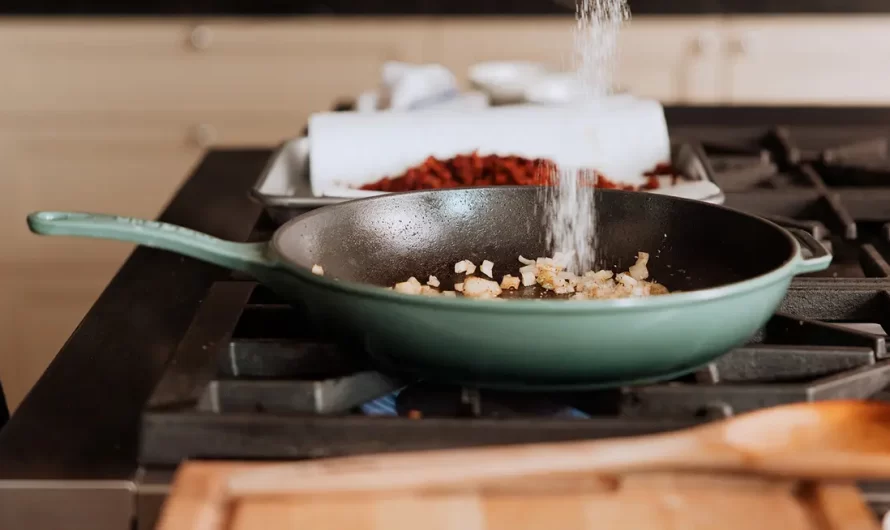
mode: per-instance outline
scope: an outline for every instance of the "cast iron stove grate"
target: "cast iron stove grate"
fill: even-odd
[[[772,129],[702,128],[671,131],[674,137],[701,139],[710,170],[725,193],[728,205],[809,231],[836,254],[832,267],[819,274],[795,279],[778,312],[748,344],[729,353],[695,374],[663,384],[584,393],[518,394],[400,380],[375,371],[362,352],[346,351],[324,337],[296,310],[253,282],[238,278],[214,284],[151,399],[142,418],[140,461],[145,466],[174,466],[186,458],[292,459],[404,450],[620,436],[662,431],[782,403],[838,398],[890,398],[883,390],[890,384],[890,363],[884,330],[890,330],[890,166],[887,145],[888,131],[872,129],[850,130],[776,127]],[[865,485],[872,505],[890,506],[889,487]],[[256,226],[255,239],[269,234],[276,226],[268,216]]]

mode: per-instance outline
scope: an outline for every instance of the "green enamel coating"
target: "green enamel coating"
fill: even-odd
[[[344,340],[360,344],[378,361],[402,371],[446,381],[525,390],[578,390],[665,379],[689,372],[744,343],[777,310],[794,274],[824,270],[832,258],[809,234],[794,233],[798,252],[782,266],[757,277],[719,287],[641,299],[575,301],[547,300],[492,301],[405,295],[370,285],[315,275],[305,268],[276,259],[276,243],[288,224],[278,231],[272,243],[233,243],[169,224],[103,215],[76,213],[42,212],[28,216],[29,229],[38,234],[79,236],[127,241],[170,251],[254,275],[289,300],[300,302],[320,325],[332,326]],[[801,244],[814,256],[804,259]]]
[[[385,366],[430,379],[518,390],[583,390],[671,378],[691,371],[747,341],[773,314],[783,298],[793,275],[787,270],[752,288],[734,292],[728,286],[722,295],[697,299],[690,293],[663,296],[648,308],[644,303],[598,308],[603,301],[487,301],[463,299],[444,300],[385,292],[384,296],[323,285],[331,280],[309,278],[302,270],[286,288],[290,296],[302,296],[312,300],[312,310],[320,317],[349,323],[348,329],[365,331],[360,338],[369,354]]]
[[[29,229],[38,235],[77,236],[137,243],[144,246],[166,250],[231,269],[254,275],[262,275],[264,271],[278,267],[270,256],[268,242],[254,243],[239,243],[226,241],[186,228],[166,223],[109,215],[72,212],[37,212],[29,215],[27,219]]]
[[[812,256],[810,257],[798,259],[795,265],[795,274],[802,274],[821,271],[827,269],[831,262],[833,257],[811,234],[803,230],[795,228],[786,228],[796,239],[799,245],[802,244]],[[799,249],[799,254],[803,255],[803,249]]]

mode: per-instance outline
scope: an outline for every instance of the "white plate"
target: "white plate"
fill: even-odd
[[[493,104],[504,104],[517,103],[523,100],[526,87],[547,73],[547,68],[542,64],[524,61],[497,61],[478,63],[470,67],[468,74],[471,84],[475,87],[488,93],[491,98]]]
[[[523,98],[527,103],[549,105],[566,104],[583,101],[585,97],[584,89],[578,76],[573,73],[566,72],[547,74],[532,82],[525,89]],[[616,91],[611,95],[605,97],[611,101],[632,101],[635,97],[625,91]]]
[[[490,107],[489,95],[481,91],[466,91],[455,96],[439,101],[433,101],[429,104],[421,108],[411,110],[415,112],[430,110],[455,109],[461,110],[470,109],[478,110]],[[379,109],[378,106],[380,95],[378,91],[367,91],[360,94],[356,101],[356,112],[387,112],[391,109]]]
[[[579,80],[576,75],[569,73],[558,73],[544,76],[528,85],[524,90],[523,97],[527,102],[537,104],[563,104],[582,99],[583,95],[583,88]]]

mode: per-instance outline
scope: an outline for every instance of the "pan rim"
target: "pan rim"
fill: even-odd
[[[439,193],[444,191],[534,189],[538,186],[479,186],[473,187],[449,188],[445,190],[419,190],[357,199],[318,208],[290,220],[277,229],[270,240],[270,247],[281,265],[291,274],[301,280],[335,291],[365,298],[424,307],[453,310],[510,313],[527,313],[531,312],[550,313],[596,313],[616,311],[625,312],[657,310],[728,298],[758,290],[795,276],[792,266],[800,260],[801,250],[800,244],[792,234],[772,221],[731,208],[722,204],[707,203],[700,200],[666,195],[662,195],[666,200],[702,204],[706,207],[722,209],[737,215],[746,216],[779,232],[790,244],[792,251],[780,265],[766,273],[743,280],[705,289],[638,298],[579,300],[549,299],[498,299],[492,300],[437,296],[424,296],[399,293],[380,286],[319,275],[289,259],[280,250],[280,241],[284,234],[295,225],[317,215],[323,215],[327,210],[342,207],[352,203],[374,200],[393,200],[405,195]],[[601,188],[601,192],[612,194],[631,194],[640,192]]]

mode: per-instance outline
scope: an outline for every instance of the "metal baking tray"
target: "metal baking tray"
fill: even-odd
[[[271,217],[277,221],[282,222],[311,209],[355,199],[334,197],[314,196],[311,189],[309,170],[309,140],[306,136],[286,141],[275,150],[252,190],[253,197],[265,206]],[[672,143],[672,164],[687,181],[708,181],[714,184],[716,192],[694,198],[708,202],[722,203],[724,199],[723,193],[716,186],[712,169],[702,148],[699,144],[691,142]]]

